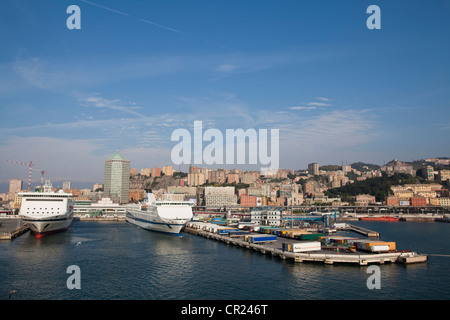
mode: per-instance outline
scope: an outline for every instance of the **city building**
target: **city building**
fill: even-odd
[[[64,181],[62,184],[62,189],[67,191],[70,190],[71,190],[71,182],[69,181]]]
[[[374,204],[376,203],[375,196],[373,196],[366,194],[362,194],[364,195],[358,195],[354,197],[355,199],[355,205],[358,206],[365,206],[369,205]]]
[[[227,176],[227,183],[231,184],[232,183],[238,184],[240,181],[240,177],[238,173],[228,173]]]
[[[450,198],[446,197],[442,198],[440,198],[440,205],[443,207],[450,207]]]
[[[426,198],[422,196],[412,196],[410,200],[411,206],[426,206],[427,204],[427,198]]]
[[[18,179],[11,179],[9,182],[9,190],[8,192],[12,194],[22,191],[23,183],[23,181]]]
[[[398,196],[388,196],[386,199],[386,205],[389,206],[399,206],[400,200]]]
[[[142,201],[145,197],[145,190],[143,189],[131,189],[129,192],[129,202],[137,202]]]
[[[208,182],[211,183],[223,184],[226,183],[227,175],[227,171],[224,169],[216,169],[218,170],[213,170],[209,171],[208,176]]]
[[[242,195],[240,198],[240,203],[241,207],[256,207],[256,202],[257,198],[256,196]]]
[[[190,186],[198,186],[202,185],[206,183],[206,178],[204,173],[198,172],[194,172],[192,173],[188,173],[188,177],[187,184]]]
[[[216,207],[233,206],[237,206],[237,197],[235,193],[235,187],[205,187],[204,192],[205,205],[208,207]]]
[[[173,174],[173,170],[172,166],[168,165],[169,166],[163,166],[162,171],[163,174],[167,176],[172,176]]]
[[[114,201],[118,203],[128,203],[129,199],[129,192],[130,170],[130,161],[125,158],[118,152],[111,157],[105,161],[104,180],[104,196],[110,198]]]
[[[151,177],[161,177],[161,168],[157,167],[153,167],[151,170]]]
[[[439,179],[442,181],[446,181],[450,179],[450,170],[439,170]]]
[[[319,173],[319,167],[318,163],[312,163],[308,164],[308,173],[312,175],[318,175]]]
[[[279,210],[252,210],[251,213],[251,222],[259,226],[267,226],[278,227],[281,225],[282,221],[282,212]]]
[[[100,189],[103,190],[103,186],[104,188],[103,184],[102,184],[97,183],[93,185],[93,190],[94,192]]]
[[[141,169],[141,176],[146,176],[150,177],[151,173],[151,172],[150,168],[145,168]]]

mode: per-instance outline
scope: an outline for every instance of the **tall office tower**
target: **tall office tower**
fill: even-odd
[[[105,161],[104,182],[104,196],[110,198],[114,201],[120,203],[128,203],[129,199],[129,190],[130,168],[130,161],[125,158],[118,152],[111,157]]]

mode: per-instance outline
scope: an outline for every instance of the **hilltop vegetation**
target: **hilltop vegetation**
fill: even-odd
[[[397,173],[392,176],[383,175],[382,177],[370,178],[363,181],[357,181],[351,184],[346,185],[342,187],[330,189],[324,192],[328,197],[340,197],[344,201],[353,202],[353,197],[362,194],[368,194],[376,197],[376,201],[385,201],[390,194],[390,190],[391,186],[396,185],[411,184],[416,183],[416,178],[408,174]]]

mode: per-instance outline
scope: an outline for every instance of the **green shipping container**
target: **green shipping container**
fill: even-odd
[[[313,234],[302,234],[300,237],[301,240],[316,240],[320,237],[324,235],[322,234],[315,233]]]

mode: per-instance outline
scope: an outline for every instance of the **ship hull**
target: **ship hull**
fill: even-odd
[[[147,210],[131,209],[127,210],[126,217],[127,221],[142,228],[147,230],[173,234],[179,234],[188,221],[193,217],[191,207],[187,206],[167,207],[156,207],[150,206]]]
[[[29,227],[32,234],[37,238],[42,238],[45,236],[61,232],[68,230],[71,227],[73,220],[72,214],[70,217],[59,219],[55,219],[35,220],[23,218],[24,223]]]
[[[151,221],[147,219],[137,217],[134,213],[127,212],[126,217],[126,221],[144,229],[151,231],[173,234],[179,234],[187,222],[183,223],[176,224],[172,223],[162,222]]]

